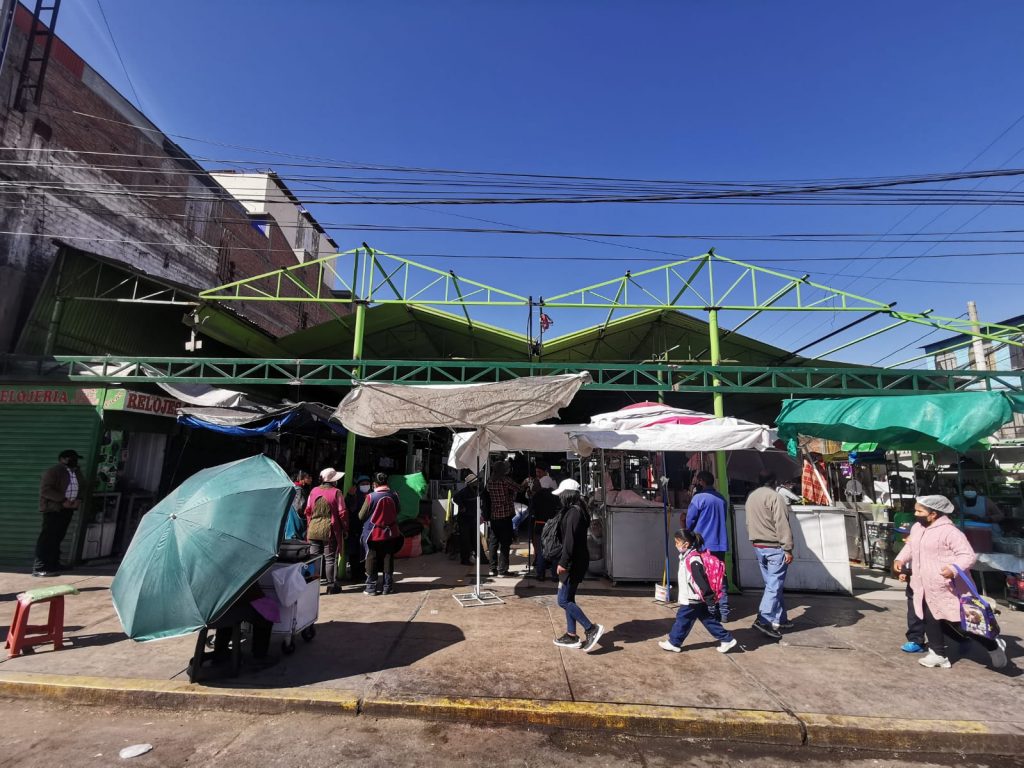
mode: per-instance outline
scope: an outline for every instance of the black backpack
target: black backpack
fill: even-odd
[[[541,534],[541,550],[545,560],[552,563],[558,563],[562,557],[563,543],[562,525],[565,511],[560,511],[545,522]]]

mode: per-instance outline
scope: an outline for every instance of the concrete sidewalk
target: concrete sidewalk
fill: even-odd
[[[487,581],[506,604],[464,609],[452,597],[472,586],[470,570],[439,555],[400,561],[399,593],[370,598],[355,590],[321,598],[317,637],[271,668],[195,685],[187,683],[186,669],[195,636],[139,645],[125,639],[110,602],[111,571],[80,570],[55,581],[74,584],[82,594],[67,599],[65,622],[71,645],[56,653],[41,645],[37,652],[0,663],[0,695],[60,698],[68,701],[267,712],[314,710],[377,716],[385,715],[629,731],[633,733],[873,749],[1015,754],[1024,748],[1020,661],[1024,616],[1004,610],[1001,617],[1011,665],[999,672],[987,667],[988,655],[977,644],[963,660],[952,647],[953,669],[925,669],[899,650],[905,628],[905,598],[890,578],[882,589],[863,580],[855,597],[787,594],[794,628],[777,644],[751,628],[759,594],[735,596],[729,624],[741,646],[723,656],[702,627],[695,627],[681,654],[668,654],[656,646],[670,628],[675,611],[652,601],[653,587],[615,587],[601,579],[584,582],[577,599],[587,615],[607,628],[598,648],[589,653],[555,647],[551,640],[565,631],[563,613],[555,603],[555,585],[517,577]],[[25,572],[0,574],[0,621],[5,627],[13,615],[15,593],[43,584]]]

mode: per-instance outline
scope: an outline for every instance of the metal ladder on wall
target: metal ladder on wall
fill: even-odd
[[[43,86],[55,35],[55,27],[62,0],[36,0],[36,3],[14,100],[14,107],[22,111],[26,108],[28,97],[37,107],[41,101]],[[42,49],[37,54],[37,47]]]

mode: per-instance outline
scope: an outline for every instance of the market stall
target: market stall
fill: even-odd
[[[521,378],[508,381],[478,384],[434,385],[412,385],[361,383],[342,400],[333,416],[355,434],[371,437],[387,436],[403,429],[434,427],[478,429],[488,436],[493,432],[510,426],[534,423],[556,416],[559,410],[569,404],[579,389],[591,380],[590,374],[584,373]],[[481,590],[480,544],[477,536],[476,580],[473,592],[455,597],[464,606],[499,604],[503,602],[493,592]],[[489,464],[485,461],[470,468],[479,474],[487,472]],[[478,504],[477,528],[480,523]]]
[[[773,446],[774,432],[765,426],[732,418],[719,419],[711,415],[654,403],[640,403],[621,410],[594,416],[588,424],[568,425],[530,425],[457,435],[449,460],[450,466],[470,468],[473,462],[484,460],[490,451],[522,450],[575,453],[581,457],[581,480],[593,497],[593,516],[600,529],[606,574],[615,581],[671,581],[675,576],[671,561],[671,531],[676,525],[666,482],[665,454],[677,452],[766,451]]]
[[[880,448],[934,452],[951,449],[959,454],[979,446],[1017,413],[1024,412],[1024,397],[1016,393],[986,391],[939,394],[785,401],[777,421],[779,435],[794,445],[801,434],[848,443],[850,447],[871,451]],[[996,548],[1013,548],[1010,542],[1000,539],[1001,529],[989,523],[965,522],[962,518],[957,522],[967,529],[968,537],[980,538],[978,529],[982,529]],[[1016,569],[1023,565],[1019,557],[1003,560],[996,555],[979,552],[979,570],[994,570],[1004,566]],[[1006,574],[1015,579],[1021,575],[1017,570]],[[958,477],[958,491],[962,489],[962,478]],[[885,531],[895,531],[890,523]],[[889,561],[883,558],[883,568]],[[886,533],[887,543],[892,538]]]

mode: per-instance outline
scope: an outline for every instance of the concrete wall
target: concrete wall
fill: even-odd
[[[39,107],[31,104],[24,112],[11,108],[32,15],[19,6],[6,62],[0,76],[0,142],[21,151],[0,151],[0,181],[11,183],[0,206],[0,231],[20,234],[0,234],[0,351],[11,351],[62,241],[158,278],[199,290],[296,263],[292,239],[274,225],[265,235],[250,224],[245,210],[138,111],[60,40],[55,40]],[[274,336],[284,335],[328,318],[328,313],[312,305],[233,302],[231,307]]]

